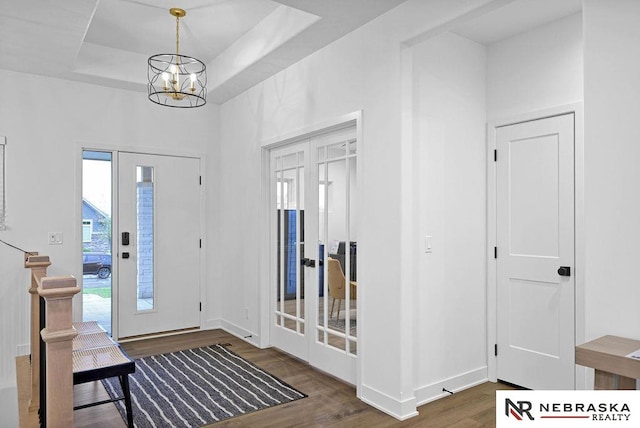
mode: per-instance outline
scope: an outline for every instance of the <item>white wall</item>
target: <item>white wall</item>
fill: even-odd
[[[415,143],[417,147],[415,160],[416,180],[416,255],[417,271],[415,300],[416,332],[416,388],[419,403],[442,396],[442,388],[456,390],[487,378],[486,344],[486,271],[485,244],[486,222],[485,159],[485,92],[486,50],[484,46],[451,33],[445,33],[413,47]],[[432,253],[425,253],[425,235],[432,236]]]
[[[130,148],[136,150],[160,150],[175,153],[206,153],[216,146],[217,107],[213,105],[196,110],[169,109],[150,103],[144,93],[123,91],[0,70],[0,80],[8,82],[0,99],[0,135],[7,136],[7,231],[0,231],[0,238],[27,250],[49,255],[53,263],[49,271],[51,275],[73,275],[81,279],[81,237],[80,184],[81,148]],[[23,268],[22,253],[0,244],[0,388],[13,388],[15,384],[15,357],[20,347],[20,353],[28,351],[28,272]],[[47,232],[63,232],[64,244],[48,246]],[[209,175],[214,176],[216,162],[214,158],[208,166]],[[2,408],[0,414],[10,414],[17,409]],[[80,300],[79,296],[73,303],[79,310]],[[214,303],[205,302],[205,307],[215,308]],[[76,320],[81,315],[76,309]]]
[[[640,288],[637,268],[640,258],[640,141],[640,57],[637,50],[640,45],[640,2],[633,0],[617,0],[614,7],[609,0],[584,0],[585,42],[585,137],[586,287],[585,292],[586,340],[609,334],[640,339]]]
[[[500,119],[511,118],[515,115],[533,112],[583,100],[583,81],[582,14],[578,13],[488,46],[487,91],[487,117],[489,121]]]
[[[361,201],[358,234],[358,282],[364,284],[357,301],[361,309],[359,345],[361,364],[359,392],[364,400],[400,418],[415,414],[414,338],[413,297],[414,276],[401,270],[401,222],[406,208],[402,190],[401,73],[402,43],[486,2],[411,0],[224,104],[221,108],[221,158],[226,159],[219,172],[224,182],[219,201],[227,208],[222,214],[218,240],[226,244],[213,269],[221,272],[223,325],[239,334],[253,335],[250,340],[260,343],[260,296],[268,292],[268,281],[260,267],[264,259],[259,216],[263,194],[257,184],[262,178],[261,142],[289,136],[296,131],[359,110],[363,112],[362,128],[363,134],[360,156],[362,180],[357,186]],[[465,361],[446,372],[432,375],[435,379],[483,362]],[[471,340],[476,333],[455,328],[461,343]],[[430,349],[431,354],[440,355],[443,349]],[[249,320],[244,319],[245,308],[249,309]]]

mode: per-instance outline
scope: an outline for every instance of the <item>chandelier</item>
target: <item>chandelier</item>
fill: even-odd
[[[207,80],[205,63],[195,58],[180,54],[179,47],[179,22],[187,13],[181,8],[170,8],[169,13],[176,18],[176,45],[175,54],[159,54],[151,56],[148,60],[148,97],[153,102],[165,106],[183,108],[199,107],[206,104],[206,88]]]

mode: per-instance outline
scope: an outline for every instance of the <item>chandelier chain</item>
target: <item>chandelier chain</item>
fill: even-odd
[[[176,16],[176,53],[178,56],[179,52],[179,16]]]

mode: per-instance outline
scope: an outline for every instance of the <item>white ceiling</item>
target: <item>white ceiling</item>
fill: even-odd
[[[209,102],[221,103],[339,38],[406,0],[263,0],[0,0],[0,68],[147,92],[147,58],[154,54],[175,52],[175,18],[168,13],[170,8],[179,6],[188,12],[180,21],[180,53],[196,57],[207,65]]]
[[[404,0],[0,0],[0,68],[147,92],[147,60],[150,55],[175,52],[175,18],[168,13],[171,7],[180,7],[188,12],[180,21],[180,53],[196,57],[207,65],[209,102],[222,103],[400,4]],[[474,19],[459,23],[452,31],[486,45],[580,11],[582,0],[494,0],[489,6],[489,11]]]
[[[558,19],[580,12],[582,8],[582,0],[515,0],[510,2],[504,1],[505,5],[495,9],[476,18],[465,22],[455,27],[453,32],[482,44],[489,45],[496,42],[533,29]]]

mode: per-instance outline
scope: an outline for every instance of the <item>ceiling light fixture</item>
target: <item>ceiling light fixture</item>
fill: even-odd
[[[187,13],[181,8],[171,8],[169,13],[176,18],[176,49],[175,54],[159,54],[151,56],[148,60],[148,87],[149,99],[153,102],[165,106],[184,108],[200,107],[206,104],[206,87],[207,81],[205,64],[200,60],[179,53],[179,22]]]

